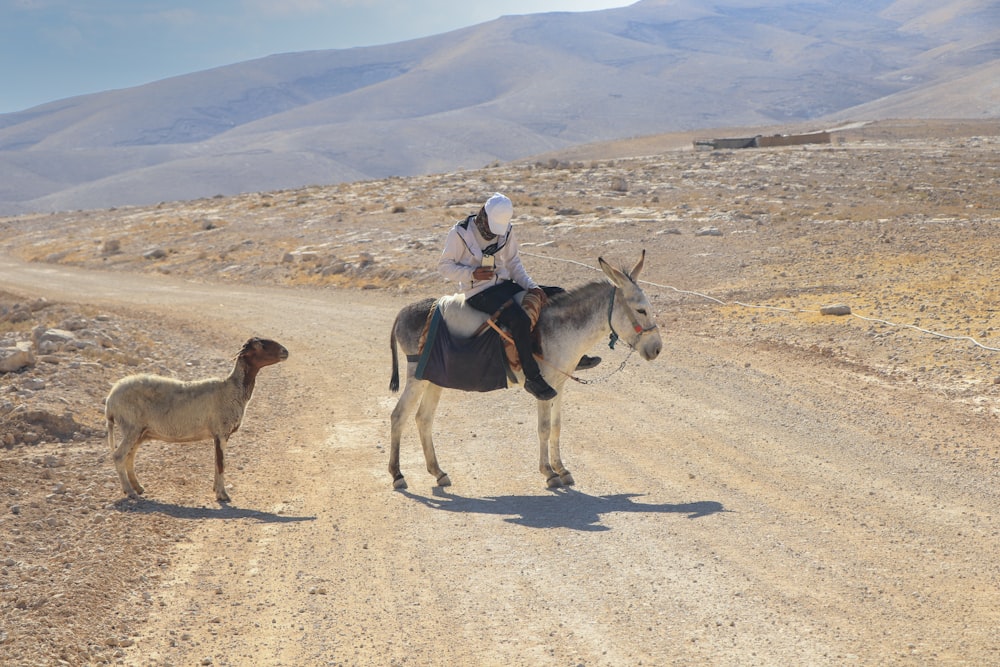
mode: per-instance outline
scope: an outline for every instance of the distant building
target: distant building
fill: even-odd
[[[736,149],[753,148],[760,148],[814,144],[831,144],[831,134],[827,131],[799,134],[779,134],[768,136],[759,135],[752,137],[701,139],[696,139],[693,143],[696,150]]]

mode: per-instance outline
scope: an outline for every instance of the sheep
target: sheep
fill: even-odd
[[[213,438],[215,446],[215,474],[214,489],[219,502],[230,501],[224,485],[224,449],[230,436],[240,427],[246,406],[252,395],[257,374],[261,368],[283,361],[289,357],[286,348],[274,341],[254,337],[246,342],[237,356],[234,368],[228,377],[186,381],[146,374],[128,376],[115,383],[106,399],[105,413],[108,443],[113,452],[114,463],[124,493],[134,500],[145,491],[137,478],[134,467],[138,447],[144,441],[154,439],[170,443],[184,443]],[[119,444],[115,446],[114,432],[116,425],[121,437]]]

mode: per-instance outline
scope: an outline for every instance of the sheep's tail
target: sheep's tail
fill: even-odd
[[[396,330],[399,320],[398,314],[392,326],[390,342],[392,357],[392,372],[389,386],[390,392],[397,392],[399,389],[399,367]]]
[[[116,449],[114,437],[115,420],[113,416],[109,414],[106,414],[107,438],[108,445],[112,452]]]

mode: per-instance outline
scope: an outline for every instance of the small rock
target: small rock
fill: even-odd
[[[845,304],[832,304],[834,305],[823,306],[820,310],[821,314],[826,315],[841,316],[850,315],[852,311],[850,306]]]
[[[0,349],[0,372],[12,372],[35,365],[35,358],[32,349],[32,343],[25,341],[15,343],[14,347],[4,348]]]
[[[76,340],[76,335],[71,331],[67,329],[55,328],[44,328],[38,327],[33,333],[36,343],[51,342],[59,344],[65,344]]]
[[[722,232],[716,227],[703,227],[696,231],[695,234],[697,236],[723,236]]]
[[[88,325],[86,318],[80,317],[71,317],[60,323],[59,328],[68,331],[77,331],[84,330]]]
[[[346,272],[348,267],[346,263],[342,261],[337,261],[325,267],[322,271],[322,275],[326,276],[342,274]]]

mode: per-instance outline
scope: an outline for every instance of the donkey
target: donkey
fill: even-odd
[[[583,353],[603,338],[610,336],[612,341],[620,338],[650,362],[660,354],[662,343],[649,301],[636,281],[645,259],[645,250],[636,265],[627,273],[613,267],[599,257],[599,263],[608,280],[601,279],[553,296],[542,310],[536,326],[541,343],[542,360],[540,364],[545,380],[559,392],[554,399],[537,402],[537,429],[540,448],[539,467],[549,489],[572,485],[576,482],[562,462],[560,453],[561,409],[564,385]],[[428,471],[442,487],[451,485],[450,477],[439,467],[432,439],[432,424],[443,387],[415,377],[421,334],[434,299],[425,299],[404,307],[395,318],[391,335],[392,363],[391,392],[399,390],[399,367],[397,342],[409,359],[405,387],[391,415],[391,446],[389,468],[395,489],[406,489],[407,485],[399,466],[400,444],[404,422],[414,413]]]

